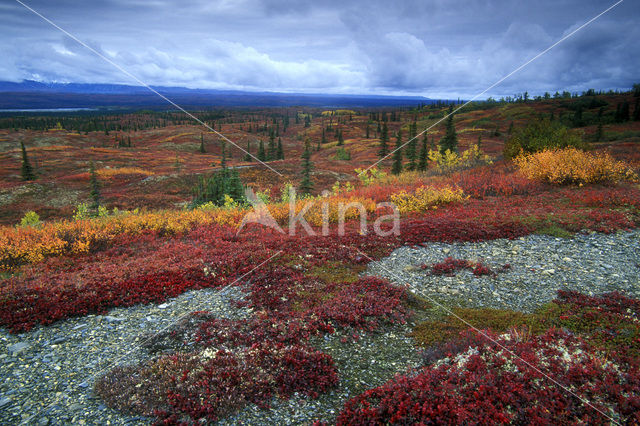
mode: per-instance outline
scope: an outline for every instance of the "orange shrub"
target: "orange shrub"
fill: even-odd
[[[614,160],[608,153],[590,153],[574,148],[548,150],[528,155],[517,157],[514,161],[522,174],[527,178],[559,185],[568,184],[585,184],[601,182],[618,182],[622,180],[637,180],[637,176],[634,172],[626,163]]]
[[[96,171],[97,175],[101,178],[109,178],[113,176],[121,175],[125,175],[138,174],[148,176],[153,175],[153,172],[148,171],[137,167],[124,167],[122,168],[104,168]]]

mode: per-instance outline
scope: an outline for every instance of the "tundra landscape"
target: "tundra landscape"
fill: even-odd
[[[593,80],[543,83],[519,79],[516,95],[421,96],[417,90],[343,95],[332,90],[319,94],[306,91],[187,89],[171,84],[67,83],[25,77],[0,83],[0,224],[0,424],[79,424],[316,424],[640,424],[640,83],[624,79],[592,88]],[[129,59],[89,45],[101,67]],[[296,11],[273,9],[288,22]],[[37,12],[18,2],[15,11]],[[64,48],[75,55],[70,34]]]

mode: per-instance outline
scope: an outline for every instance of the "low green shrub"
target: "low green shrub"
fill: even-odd
[[[587,148],[587,144],[582,139],[581,135],[575,131],[570,130],[558,122],[544,119],[530,122],[527,126],[514,130],[513,134],[505,145],[503,152],[506,159],[512,159],[523,153],[527,154],[542,151],[553,148],[562,148],[573,147],[581,149]]]

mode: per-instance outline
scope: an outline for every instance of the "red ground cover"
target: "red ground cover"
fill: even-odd
[[[338,417],[338,425],[401,424],[572,424],[577,423],[610,424],[612,420],[624,424],[638,424],[640,420],[640,324],[640,301],[614,293],[593,297],[571,292],[559,292],[559,298],[550,309],[547,320],[562,327],[564,331],[553,327],[540,336],[531,336],[524,332],[498,336],[486,330],[491,340],[471,330],[464,332],[459,341],[448,344],[448,361],[428,366],[412,375],[401,375],[381,386],[367,391],[349,400]]]
[[[49,259],[40,264],[23,267],[19,275],[2,280],[0,287],[0,323],[15,332],[27,330],[37,324],[48,324],[67,317],[105,311],[112,307],[163,301],[188,289],[225,285],[281,250],[281,256],[302,258],[311,265],[321,265],[330,260],[338,260],[356,264],[368,263],[368,258],[377,258],[402,245],[419,245],[427,242],[480,241],[501,238],[517,238],[551,225],[559,226],[571,232],[586,230],[608,232],[635,227],[640,219],[627,211],[612,209],[613,205],[637,206],[640,191],[630,188],[622,189],[603,187],[569,192],[562,190],[544,192],[534,196],[489,197],[473,200],[402,219],[399,236],[377,237],[372,231],[362,236],[356,223],[349,224],[346,235],[316,236],[299,235],[291,236],[256,227],[245,230],[238,236],[233,229],[222,226],[199,227],[185,235],[172,238],[151,233],[137,237],[124,236],[109,249],[84,256]]]

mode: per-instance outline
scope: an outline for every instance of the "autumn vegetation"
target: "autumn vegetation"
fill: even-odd
[[[621,112],[623,102],[632,103],[633,93],[594,93],[472,103],[439,122],[456,107],[443,102],[389,110],[258,109],[203,112],[202,118],[238,144],[222,144],[214,133],[203,133],[180,114],[148,111],[89,115],[0,116],[0,280],[0,325],[18,334],[75,316],[107,313],[112,307],[161,302],[189,290],[239,285],[246,296],[241,304],[254,313],[246,319],[227,320],[199,311],[156,338],[155,344],[167,350],[145,363],[116,368],[95,382],[95,391],[109,407],[170,423],[215,421],[253,404],[266,409],[275,398],[290,398],[295,392],[312,399],[329,390],[341,379],[333,358],[313,347],[313,338],[342,331],[372,334],[393,324],[405,326],[425,360],[417,370],[349,399],[337,416],[337,424],[440,423],[607,423],[599,410],[621,423],[640,422],[640,356],[639,301],[618,293],[591,296],[559,292],[557,300],[534,313],[450,307],[457,316],[437,316],[410,326],[411,320],[428,315],[429,303],[382,279],[362,275],[368,263],[402,246],[433,242],[482,241],[541,233],[564,237],[591,231],[608,233],[636,228],[640,222],[640,188],[638,184],[640,122]],[[428,273],[446,276],[464,268],[485,279],[503,272],[462,259],[446,258],[442,263],[422,266]],[[252,224],[237,230],[252,207],[243,190],[249,186],[284,232]],[[385,203],[392,202],[399,212],[399,232],[391,232],[392,222],[381,221],[382,234],[374,232],[373,222],[391,213]],[[541,385],[551,375],[579,394],[590,395],[596,410],[552,384]],[[303,214],[310,227],[288,232],[290,214]],[[484,329],[486,336],[469,330],[457,317],[465,318]],[[292,187],[299,188],[292,208]],[[279,172],[268,170],[257,158]]]

